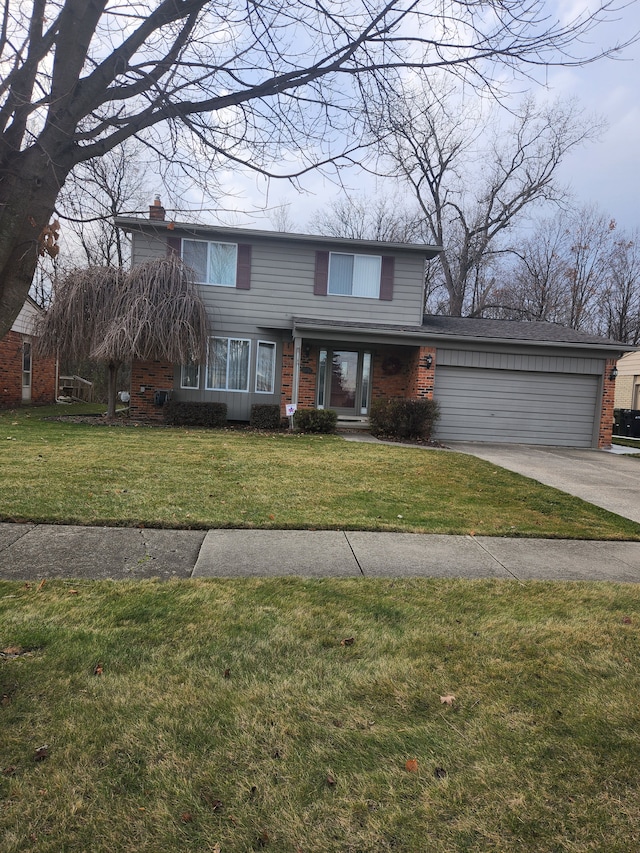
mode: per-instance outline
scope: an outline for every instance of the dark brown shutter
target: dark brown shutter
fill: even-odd
[[[237,264],[236,289],[250,290],[251,285],[251,260],[252,248],[250,244],[238,244],[237,249]]]
[[[394,281],[395,258],[392,256],[383,256],[381,266],[380,296],[380,300],[390,301],[393,299]]]
[[[315,258],[314,294],[327,296],[328,280],[329,256],[329,251],[316,251]]]
[[[174,254],[180,256],[181,252],[181,238],[170,234],[167,237],[167,255],[172,255]]]

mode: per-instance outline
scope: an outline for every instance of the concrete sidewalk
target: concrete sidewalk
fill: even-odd
[[[209,530],[191,531],[19,524],[0,524],[0,580],[35,580],[43,578],[128,579],[282,576],[329,577],[433,577],[565,580],[640,582],[640,543],[591,541],[524,539],[346,531]]]

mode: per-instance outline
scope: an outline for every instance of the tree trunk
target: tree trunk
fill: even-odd
[[[109,362],[107,367],[108,373],[108,393],[107,414],[107,418],[115,418],[116,414],[117,384],[118,372],[120,365],[118,362]]]
[[[39,241],[44,228],[51,220],[60,186],[70,169],[57,164],[55,174],[52,169],[43,164],[44,156],[31,149],[3,159],[0,165],[0,339],[8,332],[27,298],[39,258]]]

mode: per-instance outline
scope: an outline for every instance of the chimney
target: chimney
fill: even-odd
[[[153,205],[149,205],[149,219],[153,220],[164,221],[166,212],[164,208],[161,203],[160,196],[156,195]]]

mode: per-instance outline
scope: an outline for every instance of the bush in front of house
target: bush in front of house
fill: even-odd
[[[439,416],[439,408],[436,401],[429,399],[412,400],[408,399],[380,399],[372,401],[369,419],[371,432],[374,436],[388,438],[429,440],[436,422]]]
[[[175,426],[196,426],[214,428],[225,427],[227,422],[227,405],[223,403],[168,400],[163,407],[164,420],[167,424]]]
[[[261,430],[275,430],[280,429],[282,422],[280,411],[280,406],[276,404],[255,404],[251,406],[250,421],[250,427]]]
[[[336,432],[337,414],[334,410],[316,409],[298,409],[294,416],[294,425],[297,430],[304,433],[318,433],[329,434]]]

